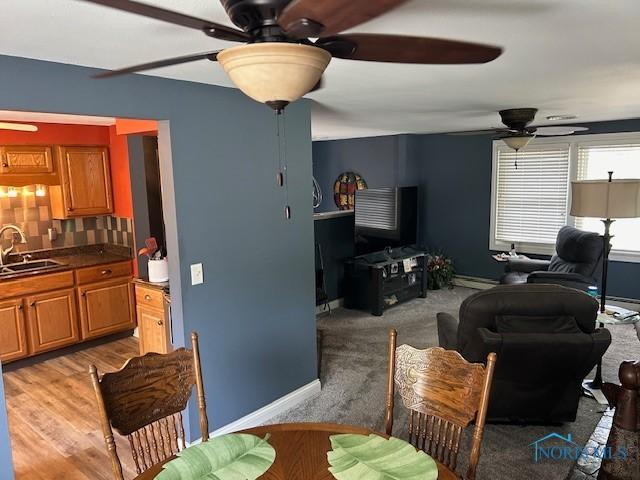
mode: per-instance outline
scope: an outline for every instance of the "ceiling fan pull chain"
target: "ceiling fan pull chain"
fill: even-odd
[[[279,187],[284,187],[284,178],[282,166],[282,156],[281,137],[280,118],[280,114],[277,112],[275,112],[276,126],[277,150],[277,169],[276,182]]]
[[[286,219],[291,219],[291,208],[289,204],[288,187],[288,171],[287,148],[286,123],[285,115],[285,111],[283,109],[279,116],[282,117],[282,121],[283,155],[283,167],[282,171],[284,176],[285,200],[285,207],[284,211]]]

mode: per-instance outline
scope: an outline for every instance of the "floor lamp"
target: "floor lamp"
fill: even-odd
[[[610,171],[608,180],[596,180],[576,181],[572,182],[572,193],[570,214],[575,217],[600,218],[604,224],[605,228],[603,238],[604,248],[600,297],[600,312],[605,313],[608,263],[611,236],[610,228],[615,219],[640,217],[640,179],[613,179],[613,172]],[[597,367],[596,376],[589,386],[593,389],[600,389],[602,385],[601,360]]]

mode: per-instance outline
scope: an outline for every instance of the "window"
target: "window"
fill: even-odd
[[[626,142],[614,144],[590,143],[579,144],[577,150],[577,173],[576,178],[580,180],[607,179],[609,170],[614,172],[614,178],[640,178],[640,138],[635,142]],[[640,253],[640,219],[620,219],[615,221],[611,228],[613,250],[625,254]],[[575,218],[575,225],[579,228],[591,231],[604,232],[603,224],[599,219],[591,218]]]
[[[570,180],[608,179],[608,171],[614,171],[614,178],[640,178],[640,133],[618,134],[587,135],[555,138],[537,138],[517,154],[501,141],[494,141],[490,250],[508,250],[513,242],[519,252],[528,253],[553,254],[557,230],[566,225],[574,225],[581,229],[603,233],[604,228],[600,219],[569,217]],[[640,262],[640,219],[619,219],[612,225],[613,247],[611,259]]]
[[[569,179],[569,143],[551,145],[531,146],[517,153],[505,145],[496,145],[494,160],[494,215],[493,230],[494,249],[508,249],[511,243],[516,243],[520,249],[526,244],[534,253],[540,245],[544,248],[554,244],[558,230],[567,223],[567,202]]]

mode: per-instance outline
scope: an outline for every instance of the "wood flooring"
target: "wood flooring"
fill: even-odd
[[[126,360],[139,354],[137,338],[129,337],[50,359],[3,374],[16,480],[113,480],[110,461],[107,455],[100,426],[95,399],[88,372],[90,364],[94,363],[100,373],[119,369]],[[126,479],[136,477],[127,439],[116,435],[116,443]]]

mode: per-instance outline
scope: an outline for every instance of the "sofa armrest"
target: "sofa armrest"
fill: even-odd
[[[544,271],[548,270],[550,262],[549,260],[534,259],[526,258],[514,258],[512,259],[508,259],[505,269],[508,272],[517,272],[530,273],[536,271]]]
[[[556,284],[580,290],[587,290],[588,287],[594,285],[594,279],[576,273],[564,272],[537,271],[530,274],[527,279],[527,283],[533,283]]]
[[[437,328],[438,332],[439,346],[447,350],[457,350],[457,334],[459,321],[453,315],[443,312],[439,312],[437,315]]]

